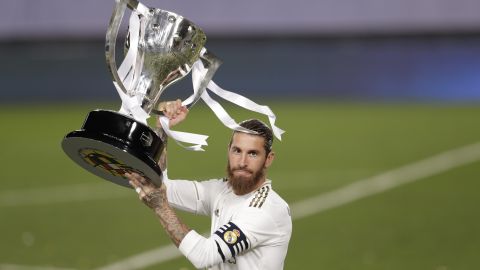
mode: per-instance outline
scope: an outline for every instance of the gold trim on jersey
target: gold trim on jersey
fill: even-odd
[[[267,184],[267,186],[264,186],[258,190],[255,194],[253,199],[252,200],[249,205],[249,207],[254,207],[261,208],[267,197],[269,193],[270,188]]]

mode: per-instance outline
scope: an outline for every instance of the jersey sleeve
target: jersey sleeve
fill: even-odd
[[[219,251],[221,250],[226,260],[227,260],[259,245],[266,243],[275,237],[278,233],[277,226],[271,218],[270,215],[261,209],[250,207],[248,207],[239,213],[228,223],[218,229],[214,234],[219,243]]]
[[[219,251],[218,242],[212,237],[207,238],[199,234],[195,231],[191,230],[184,238],[180,244],[179,247],[180,252],[198,269],[203,268],[207,268],[221,263],[225,260],[221,256]]]
[[[166,186],[168,202],[171,206],[177,209],[201,215],[210,215],[213,202],[212,202],[214,194],[217,192],[219,185],[217,184],[222,181],[216,180],[200,181],[180,180],[174,180],[166,179],[163,181]]]
[[[192,230],[186,236],[180,244],[179,248],[182,253],[186,257],[198,268],[209,267],[226,261],[257,246],[267,242],[278,232],[272,219],[258,208],[251,208],[242,211],[239,215],[230,222],[222,226],[218,229],[208,238],[202,236]]]

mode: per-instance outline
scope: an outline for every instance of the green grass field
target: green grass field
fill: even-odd
[[[74,164],[61,150],[60,143],[65,134],[80,127],[88,111],[97,107],[115,109],[113,105],[3,106],[0,110],[0,161],[3,167],[0,194],[0,269],[38,269],[17,267],[11,265],[76,269],[95,269],[159,247],[169,245],[170,241],[151,212],[139,202],[135,192],[95,177]],[[454,269],[480,269],[478,257],[480,249],[480,161],[478,160],[405,185],[293,221],[293,232],[285,269],[423,269],[441,270]],[[275,141],[276,160],[269,173],[276,191],[292,205],[305,199],[339,189],[347,185],[443,152],[480,141],[480,106],[395,104],[288,102],[269,102],[278,117],[277,124],[287,131],[282,142]],[[171,178],[204,179],[224,176],[226,162],[226,149],[230,133],[202,103],[191,110],[189,119],[176,129],[210,135],[207,152],[189,152],[169,141],[169,174]],[[186,259],[180,257],[143,269],[195,269]],[[196,231],[205,232],[209,229],[209,218],[181,214],[183,220]],[[228,111],[238,120],[257,116],[237,107],[229,107]]]

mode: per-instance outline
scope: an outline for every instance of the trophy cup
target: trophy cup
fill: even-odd
[[[157,107],[161,100],[160,97],[166,88],[186,76],[196,62],[200,61],[206,71],[196,87],[197,91],[192,96],[187,108],[193,106],[200,97],[212,78],[221,61],[204,48],[206,37],[203,31],[191,22],[177,14],[159,9],[147,7],[135,0],[116,0],[115,6],[106,35],[106,62],[113,79],[113,83],[122,99],[122,106],[119,112],[99,109],[89,112],[81,129],[68,133],[62,141],[62,149],[72,160],[85,169],[102,178],[123,186],[130,187],[127,180],[123,175],[127,172],[136,172],[160,186],[166,166],[166,145],[167,137],[161,129],[157,133],[149,127],[146,121],[150,114],[161,115]],[[132,12],[128,32],[125,43],[126,55],[120,67],[116,65],[115,46],[122,19],[128,7]]]

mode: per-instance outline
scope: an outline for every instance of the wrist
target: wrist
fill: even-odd
[[[158,209],[156,208],[162,209],[166,204],[168,207],[168,202],[166,199],[166,194],[163,193],[161,189],[157,189],[145,195],[142,199],[144,203],[145,204],[150,208],[153,210]]]

